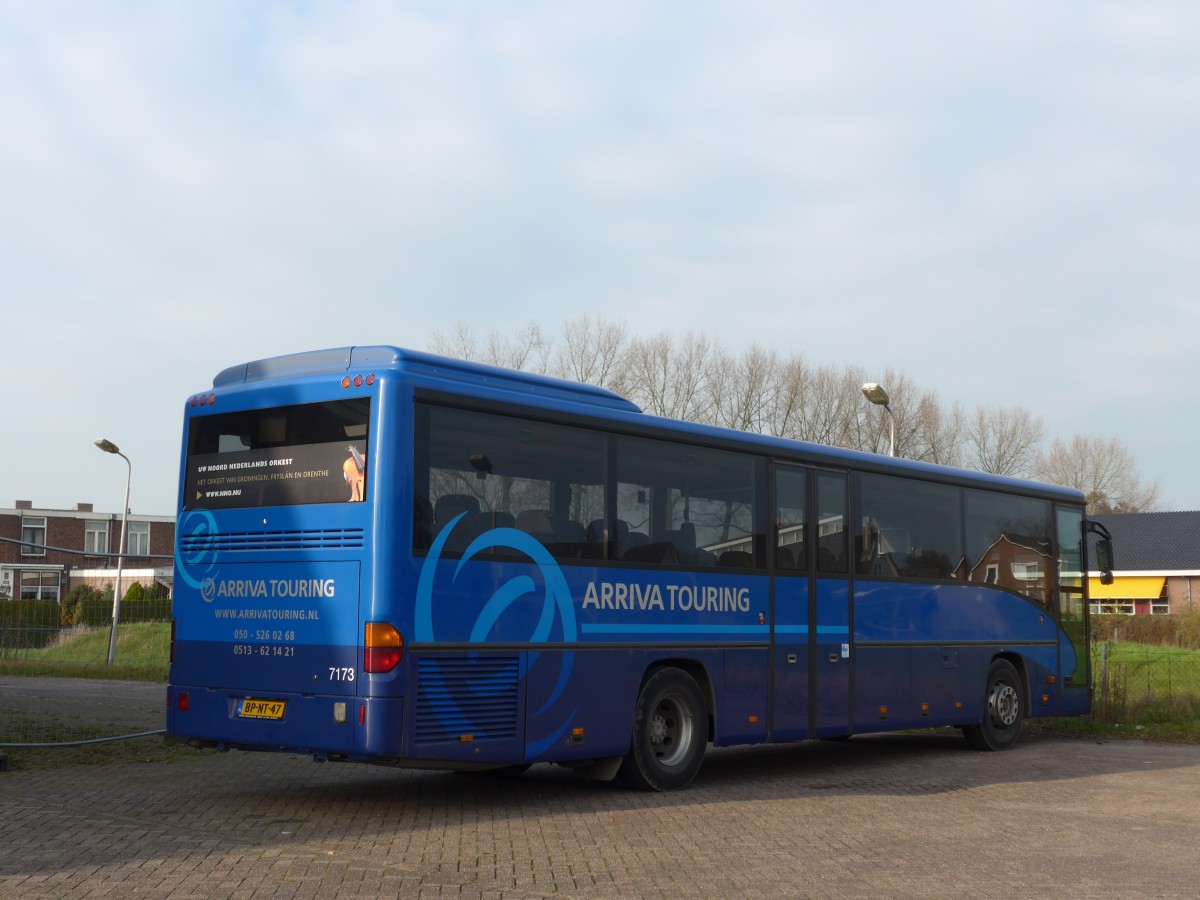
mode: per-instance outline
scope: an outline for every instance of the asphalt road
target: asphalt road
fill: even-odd
[[[644,794],[578,779],[559,767],[536,766],[519,779],[411,772],[277,755],[162,749],[159,738],[138,738],[148,762],[126,748],[117,761],[70,764],[0,773],[0,897],[515,897],[1101,897],[1196,896],[1200,871],[1200,746],[1029,738],[1008,753],[975,753],[954,733],[711,751],[694,785],[679,794]],[[34,706],[85,694],[90,715],[143,727],[161,727],[161,686],[3,678],[0,682],[0,717],[15,708],[14,695]]]

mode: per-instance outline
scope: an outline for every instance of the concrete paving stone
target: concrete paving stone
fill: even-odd
[[[169,764],[127,762],[0,774],[0,896],[325,897],[389,896],[448,897],[932,897],[969,895],[1192,897],[1200,863],[1190,852],[1200,837],[1200,748],[1180,745],[1033,739],[1002,755],[973,753],[956,734],[864,738],[846,742],[711,751],[691,789],[672,795],[639,794],[575,779],[563,770],[541,766],[519,779],[498,780],[328,764],[287,756],[187,751]],[[97,697],[122,690],[108,685]]]

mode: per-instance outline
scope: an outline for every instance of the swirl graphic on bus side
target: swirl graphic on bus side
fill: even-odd
[[[214,576],[216,572],[218,554],[216,542],[217,524],[211,512],[205,509],[195,509],[188,512],[179,524],[175,552],[175,571],[185,584],[199,590],[205,602],[212,602],[214,593]],[[190,547],[188,553],[184,555],[183,546],[185,539]]]
[[[556,620],[559,626],[562,643],[576,643],[578,635],[574,606],[567,582],[557,562],[542,544],[525,532],[505,527],[490,530],[477,537],[469,544],[454,570],[451,583],[459,579],[466,564],[479,554],[496,547],[515,550],[527,557],[535,566],[543,584],[542,607],[536,623],[527,639],[532,644],[544,643],[550,639]],[[421,569],[415,600],[415,640],[424,644],[437,641],[434,624],[434,585],[442,552],[451,533],[466,513],[462,513],[449,522],[435,538]],[[537,591],[536,580],[528,575],[518,575],[496,588],[484,603],[471,626],[468,641],[472,644],[486,644],[491,631],[519,600]],[[539,708],[530,714],[530,722],[546,713],[562,696],[569,680],[574,660],[574,652],[545,655],[534,650],[529,653],[523,679],[537,665],[559,661],[559,671],[554,687]],[[559,740],[570,725],[575,710],[549,734],[527,743],[528,754],[534,758]],[[488,688],[480,686],[477,693],[486,695]]]

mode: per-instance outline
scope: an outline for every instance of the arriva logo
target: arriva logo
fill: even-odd
[[[479,554],[496,547],[518,551],[534,564],[541,582],[541,610],[525,640],[533,644],[549,641],[557,621],[563,644],[577,642],[578,631],[571,593],[560,567],[546,548],[529,534],[512,528],[497,528],[484,533],[471,542],[456,565],[450,580],[451,586],[460,578],[466,565]],[[438,641],[434,618],[434,594],[442,552],[451,533],[466,513],[452,519],[435,538],[421,569],[415,600],[415,640],[424,644]],[[470,643],[486,644],[489,634],[518,601],[539,591],[535,578],[522,574],[497,587],[483,601],[472,623],[468,639]],[[574,653],[544,654],[533,652],[528,655],[528,670],[557,661],[560,667],[553,690],[539,709],[531,713],[531,720],[547,712],[562,695],[568,683],[574,660]],[[554,732],[528,744],[533,757],[560,739],[570,725],[572,713],[561,722],[550,725]],[[455,710],[455,716],[462,717],[462,711]]]
[[[189,586],[198,590],[205,601],[211,603],[215,595],[214,577],[217,569],[217,554],[216,541],[217,525],[212,513],[204,509],[196,509],[188,512],[179,524],[175,556],[175,573]],[[182,550],[185,540],[190,548],[186,554]]]

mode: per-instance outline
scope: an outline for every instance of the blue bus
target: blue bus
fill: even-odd
[[[972,747],[1003,751],[1014,744],[1026,717],[1085,715],[1090,705],[1084,497],[1075,490],[655,417],[601,388],[389,347],[368,345],[253,361],[226,369],[185,404],[167,732],[195,746],[284,752],[402,767],[511,772],[548,762],[645,790],[681,789],[695,777],[708,746],[798,741],[919,727],[958,726]],[[1099,558],[1112,558],[1102,534]]]

